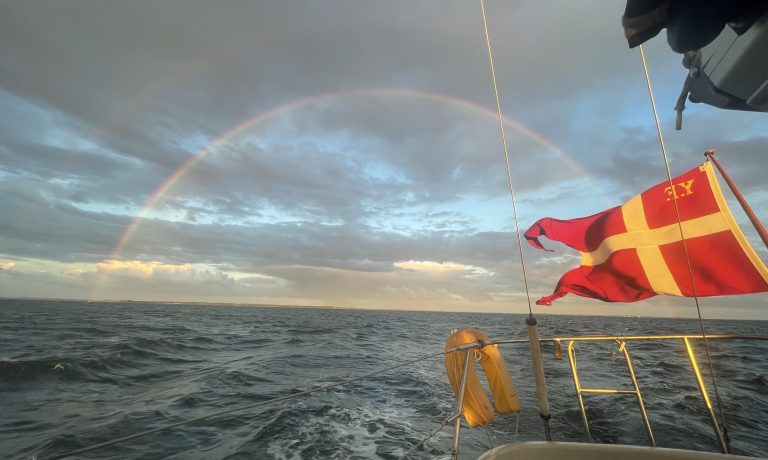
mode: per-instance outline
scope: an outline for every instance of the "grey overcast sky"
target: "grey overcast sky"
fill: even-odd
[[[479,2],[453,0],[327,1],[67,0],[0,1],[0,296],[256,303],[466,311],[522,312],[527,311]],[[486,1],[522,230],[543,216],[566,218],[585,216],[618,204],[666,178],[638,53],[627,47],[620,24],[623,1]],[[761,217],[768,215],[767,116],[688,104],[682,132],[673,131],[673,107],[686,72],[661,33],[646,49],[674,174],[699,165],[707,148],[714,148]],[[628,305],[606,304],[570,296],[536,313],[692,316],[696,312],[691,299],[659,298]],[[552,254],[524,248],[533,299],[550,293],[561,273],[579,264],[579,255],[560,244]],[[766,319],[767,295],[701,299],[705,316]],[[766,251],[750,228],[744,229],[765,261]]]

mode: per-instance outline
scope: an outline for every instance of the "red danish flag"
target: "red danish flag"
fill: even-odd
[[[633,302],[657,295],[694,296],[710,296],[768,292],[768,270],[748,242],[728,208],[710,162],[706,163],[673,179],[656,185],[622,205],[588,217],[566,220],[543,218],[531,226],[524,235],[530,244],[539,249],[544,249],[538,239],[542,235],[552,240],[561,242],[581,252],[581,266],[564,273],[552,294],[537,301],[538,305],[547,305],[568,293],[611,302]],[[675,208],[675,201],[680,215],[680,225]],[[689,267],[685,249],[690,259]]]

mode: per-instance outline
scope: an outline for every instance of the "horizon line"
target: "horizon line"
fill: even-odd
[[[14,297],[0,296],[0,300],[45,301],[53,301],[122,304],[157,304],[174,305],[235,307],[244,308],[298,308],[336,310],[408,312],[419,313],[462,313],[512,315],[526,316],[530,314],[526,311],[516,312],[497,312],[477,310],[430,310],[418,307],[410,308],[378,307],[351,307],[328,305],[302,305],[263,303],[233,302],[182,301],[145,300],[119,299],[121,300],[105,299],[98,300],[78,298],[42,297]],[[596,314],[539,312],[538,315],[547,316],[601,317],[663,319],[697,319],[697,315],[687,316],[651,316],[624,314]],[[714,317],[703,320],[732,321],[768,321],[768,319],[751,318],[747,319],[724,318]]]

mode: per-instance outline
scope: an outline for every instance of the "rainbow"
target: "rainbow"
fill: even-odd
[[[497,112],[475,103],[444,94],[389,87],[367,87],[342,91],[322,93],[297,100],[273,107],[226,130],[200,149],[164,180],[146,201],[141,209],[125,229],[111,253],[110,260],[117,260],[125,247],[136,232],[141,223],[162,197],[166,194],[184,177],[186,173],[220,146],[244,132],[279,114],[320,102],[345,97],[354,97],[375,95],[386,96],[398,96],[416,98],[446,103],[494,118],[498,117]],[[579,163],[554,143],[518,120],[505,115],[504,123],[555,154],[575,172],[595,185],[593,178]],[[103,280],[99,280],[95,294]]]

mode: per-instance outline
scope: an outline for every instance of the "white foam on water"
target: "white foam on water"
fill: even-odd
[[[320,415],[310,415],[307,420],[302,420],[290,439],[272,439],[266,451],[275,458],[289,460],[302,458],[300,451],[303,446],[314,444],[326,446],[330,450],[334,449],[334,441],[338,452],[330,454],[330,458],[375,458],[379,456],[377,450],[384,440],[391,440],[391,454],[398,456],[404,454],[410,447],[410,443],[406,438],[415,436],[412,420],[420,418],[415,409],[402,406],[398,408],[393,406],[362,402],[362,404],[355,407],[332,407]],[[393,435],[393,431],[402,434],[400,439]],[[303,408],[309,412],[313,410],[310,406]]]

